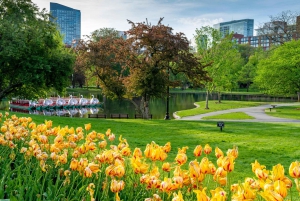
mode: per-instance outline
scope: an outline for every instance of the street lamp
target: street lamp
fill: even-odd
[[[167,98],[166,102],[167,100],[166,105],[166,115],[164,119],[165,120],[171,120],[169,114],[169,84],[168,82],[167,88]],[[170,75],[169,71],[170,71],[168,66],[167,76],[168,74],[168,80],[169,82],[169,73]]]

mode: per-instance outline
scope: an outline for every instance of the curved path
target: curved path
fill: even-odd
[[[271,106],[269,103],[268,105],[264,105],[253,107],[241,108],[225,110],[207,113],[193,116],[189,116],[180,118],[176,117],[177,119],[184,120],[202,120],[202,117],[212,116],[229,113],[238,112],[243,112],[250,116],[254,117],[256,119],[230,120],[226,120],[226,121],[255,122],[300,122],[300,120],[297,120],[282,118],[270,116],[265,113],[265,109],[269,109]],[[277,106],[283,106],[300,105],[300,103],[285,103],[281,104],[277,104]],[[215,121],[213,120],[208,120],[211,121]],[[219,120],[214,120],[217,121]]]

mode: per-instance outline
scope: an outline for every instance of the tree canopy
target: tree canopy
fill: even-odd
[[[298,101],[300,101],[300,48],[300,40],[296,41],[293,40],[278,47],[269,53],[270,55],[266,58],[262,59],[258,64],[257,76],[254,81],[268,94],[287,95],[298,94]]]
[[[30,1],[26,0],[2,0],[0,4],[0,71],[1,75],[0,80],[0,99],[13,97],[36,98],[40,96],[44,96],[47,91],[52,88],[61,91],[70,83],[70,77],[72,73],[72,69],[74,58],[73,54],[69,52],[70,50],[65,49],[62,39],[55,25],[49,20],[50,16],[45,10],[39,11],[38,7]]]
[[[196,30],[195,40],[197,47],[197,52],[202,59],[202,61],[207,63],[211,62],[212,64],[206,69],[210,78],[213,80],[205,83],[205,87],[207,91],[206,106],[208,110],[208,96],[209,92],[215,91],[219,93],[219,103],[220,101],[220,95],[221,91],[228,91],[232,89],[236,85],[238,76],[237,73],[239,69],[243,64],[243,61],[237,47],[236,43],[232,39],[232,34],[223,37],[219,31],[211,27],[207,26]]]

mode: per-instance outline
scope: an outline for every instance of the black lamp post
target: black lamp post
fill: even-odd
[[[167,98],[166,102],[167,100],[166,105],[166,115],[164,119],[167,120],[171,120],[169,114],[169,84],[168,82],[167,89]],[[168,81],[169,79],[169,67],[167,72],[168,76]]]

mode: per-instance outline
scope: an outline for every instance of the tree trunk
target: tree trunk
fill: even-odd
[[[250,84],[251,83],[247,82],[247,87],[246,85],[247,91],[248,92],[249,92],[249,88]]]
[[[300,92],[297,92],[298,98],[298,102],[300,102]]]
[[[143,119],[148,119],[149,117],[149,106],[148,102],[147,97],[145,94],[142,98],[141,102],[140,107],[142,113]]]
[[[207,89],[206,94],[206,104],[205,109],[209,109],[208,104],[209,95],[209,91]]]
[[[218,103],[221,103],[221,92],[218,92]]]

